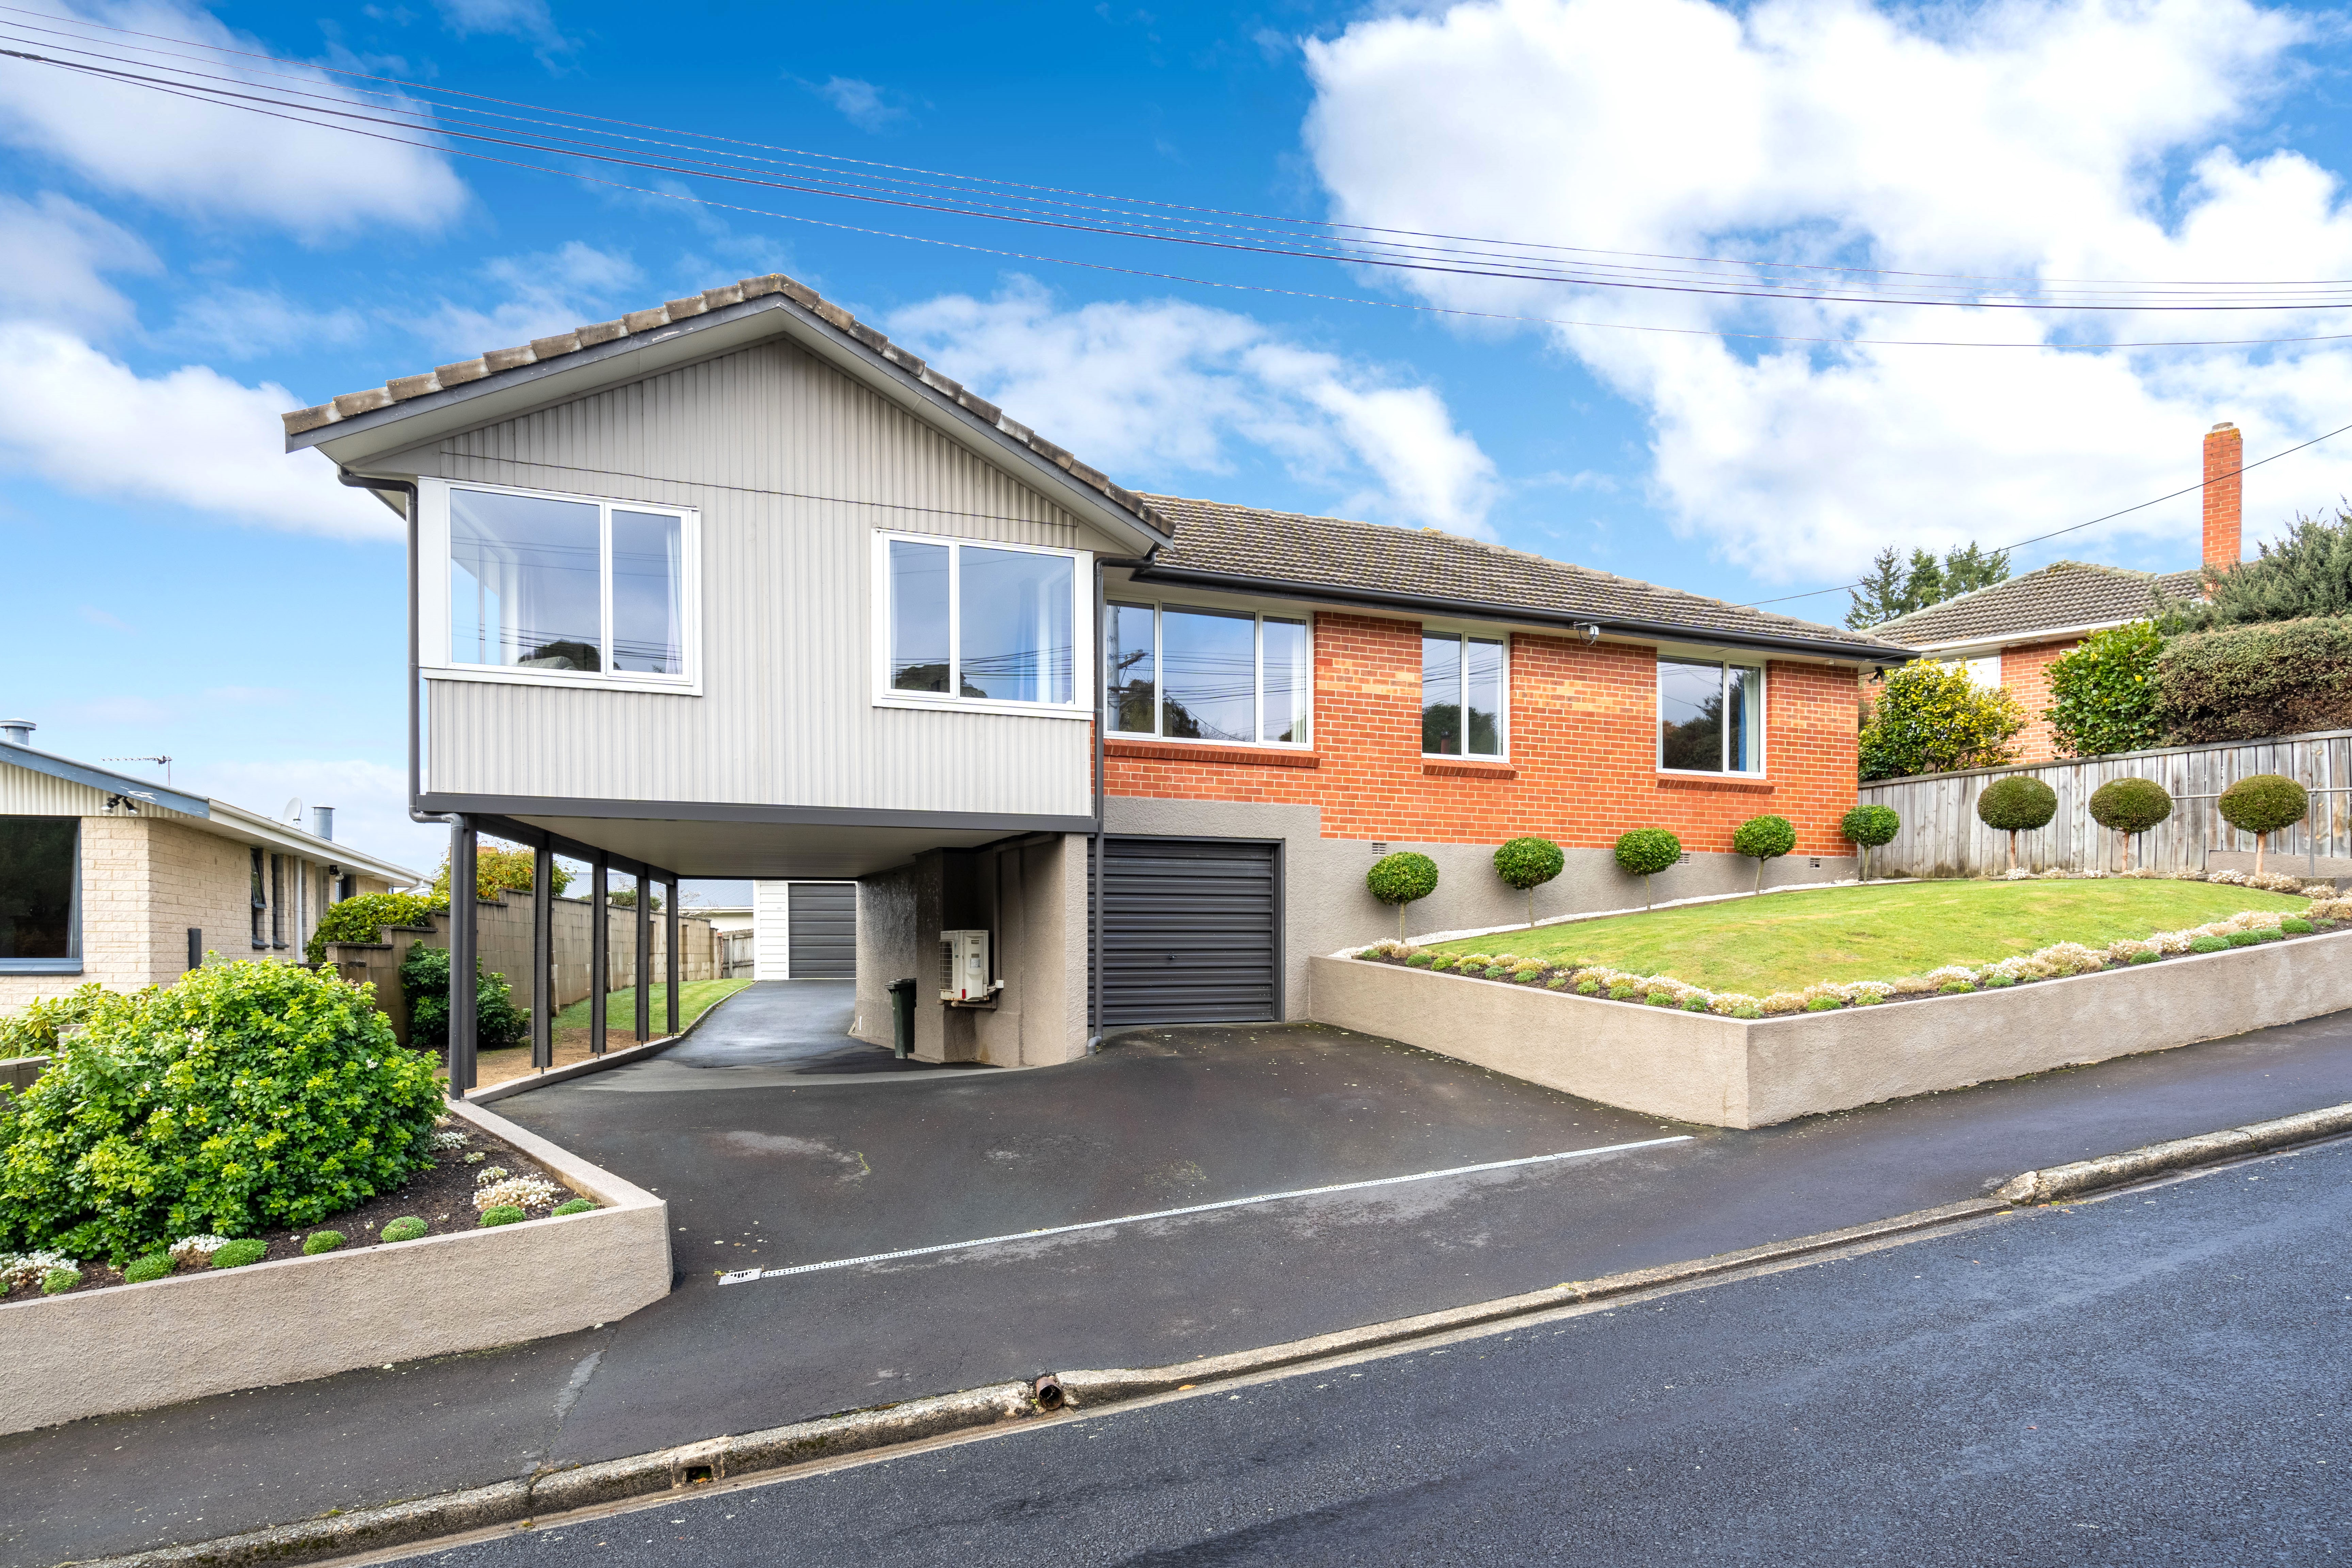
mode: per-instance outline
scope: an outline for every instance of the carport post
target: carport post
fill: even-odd
[[[667,1034],[674,1037],[679,1032],[681,960],[680,945],[681,929],[677,879],[674,876],[667,882]]]
[[[543,838],[534,851],[531,943],[533,969],[531,989],[531,1047],[533,1069],[544,1070],[552,1067],[552,909],[553,855]]]
[[[650,1039],[651,910],[652,882],[641,862],[636,874],[635,908],[635,946],[633,975],[635,1037],[641,1044]]]
[[[590,1031],[592,1054],[600,1056],[605,1052],[610,972],[609,934],[609,864],[606,855],[600,851],[592,861]]]
[[[449,921],[450,989],[446,1046],[447,1085],[451,1094],[461,1097],[475,1086],[478,1025],[476,833],[470,819],[463,815],[452,816],[451,871],[449,888]]]

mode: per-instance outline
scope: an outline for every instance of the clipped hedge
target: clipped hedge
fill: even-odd
[[[2329,617],[2240,626],[2170,638],[2156,662],[2156,678],[2167,744],[2195,744],[2244,741],[2352,726],[2352,617]]]
[[[1428,897],[1437,887],[1440,874],[1433,859],[1418,852],[1400,851],[1383,856],[1368,869],[1366,880],[1368,889],[1380,901],[1396,906],[1399,913],[1399,938],[1403,938],[1406,905]]]
[[[332,942],[374,943],[380,942],[384,926],[425,926],[432,915],[447,911],[446,893],[425,895],[398,892],[359,894],[329,906],[305,946],[306,962],[315,964],[324,962],[326,945]]]

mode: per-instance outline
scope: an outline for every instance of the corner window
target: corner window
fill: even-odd
[[[78,899],[78,818],[70,816],[0,816],[0,973],[78,973],[80,956]]]
[[[1227,743],[1306,746],[1309,743],[1311,678],[1307,624],[1305,620],[1186,606],[1114,603],[1105,606],[1105,709],[1108,731],[1118,733]]]
[[[1661,657],[1658,661],[1660,746],[1658,766],[1666,771],[1759,774],[1764,773],[1764,670],[1759,667]]]
[[[1424,630],[1423,637],[1422,710],[1422,752],[1432,756],[1502,756],[1505,749],[1505,641]]]
[[[446,660],[437,667],[486,678],[607,684],[684,684],[692,678],[696,513],[684,510],[598,499],[453,484],[446,486]]]
[[[1077,561],[1074,552],[887,536],[882,540],[887,688],[889,693],[946,700],[1067,707],[1076,702]]]

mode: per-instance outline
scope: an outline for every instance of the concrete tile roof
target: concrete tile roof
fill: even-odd
[[[2035,633],[2122,623],[2148,616],[2158,590],[2174,598],[2193,597],[2202,590],[2199,572],[2152,574],[2094,563],[2062,561],[2039,570],[1936,605],[1869,628],[1875,637],[1916,647],[1981,642],[2014,643],[2030,640]]]
[[[356,416],[627,337],[656,332],[709,312],[769,295],[782,296],[845,335],[866,346],[916,381],[1023,444],[1163,534],[1170,530],[1166,520],[1153,513],[1143,499],[1043,437],[799,282],[781,274],[767,274],[737,282],[524,344],[486,351],[481,356],[405,376],[282,415],[286,435],[297,436]]]
[[[1352,589],[1492,606],[1506,619],[1514,609],[1542,616],[1686,630],[1696,640],[1723,637],[1836,646],[1865,658],[1881,651],[1901,657],[1880,637],[1727,603],[1431,529],[1412,529],[1161,495],[1145,499],[1177,525],[1174,543],[1160,552],[1145,578],[1160,569],[1276,581],[1344,593]]]

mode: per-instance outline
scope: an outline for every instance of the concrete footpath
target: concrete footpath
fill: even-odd
[[[832,1074],[757,1084],[787,1066],[667,1071],[730,1090],[651,1088],[654,1062],[503,1101],[501,1112],[670,1198],[686,1280],[670,1299],[603,1330],[504,1351],[334,1378],[0,1439],[0,1563],[43,1563],[229,1534],[245,1529],[1066,1367],[1158,1365],[1827,1230],[1980,1194],[2021,1171],[2352,1100],[2352,1016],[2340,1016],[2198,1047],[1747,1132],[1664,1126],[1381,1041],[1309,1026],[1190,1030],[1128,1036],[1091,1060],[1030,1073]],[[715,1283],[719,1270],[829,1260],[1281,1191],[1682,1134],[1685,1142],[731,1285]]]

